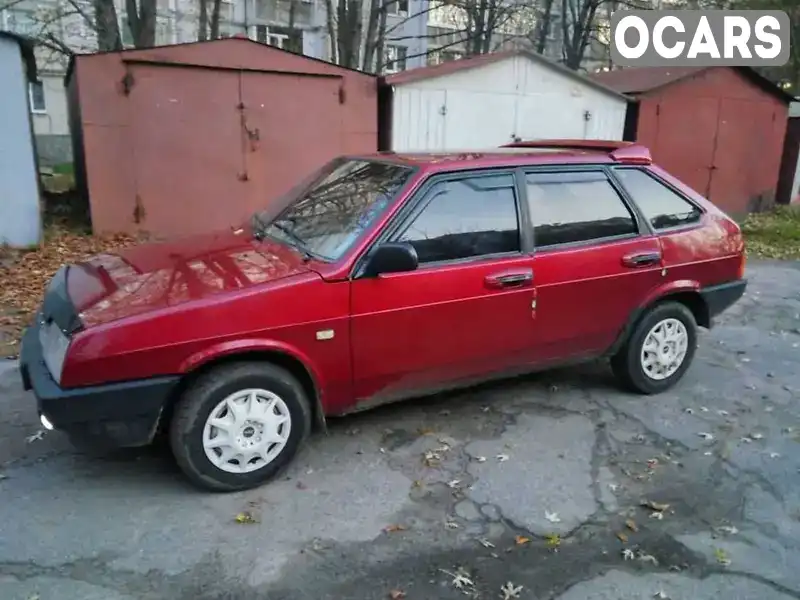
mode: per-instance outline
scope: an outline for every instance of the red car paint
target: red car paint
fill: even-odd
[[[522,255],[351,280],[350,272],[383,228],[430,176],[445,172],[545,165],[649,164],[647,150],[622,144],[605,148],[562,143],[566,147],[466,154],[378,155],[366,158],[412,166],[417,170],[381,215],[342,257],[330,263],[307,257],[287,245],[253,238],[252,226],[169,243],[144,245],[93,258],[69,282],[69,293],[85,327],[73,336],[60,383],[66,388],[186,373],[225,355],[258,351],[278,352],[300,361],[315,382],[325,414],[341,414],[368,405],[447,386],[448,382],[482,378],[604,353],[620,335],[632,313],[668,293],[687,292],[741,278],[744,262],[742,237],[738,226],[716,207],[654,165],[645,166],[695,201],[705,213],[695,226],[613,242]],[[536,273],[532,285],[503,290],[492,284],[499,274]],[[628,256],[660,251],[661,262],[647,269],[631,269],[623,265]],[[318,340],[320,330],[334,331],[332,339]]]

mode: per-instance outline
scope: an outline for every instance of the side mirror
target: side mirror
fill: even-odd
[[[410,244],[406,242],[393,242],[379,245],[371,252],[367,260],[363,273],[363,277],[374,277],[383,273],[391,273],[412,271],[417,269],[418,265],[418,257],[415,248]]]

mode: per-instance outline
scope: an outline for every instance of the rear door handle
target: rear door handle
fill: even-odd
[[[661,253],[657,252],[652,252],[650,253],[646,253],[630,254],[623,257],[622,260],[623,265],[627,267],[634,268],[642,267],[652,265],[661,262]]]
[[[522,269],[506,271],[489,275],[485,279],[486,286],[492,289],[500,289],[518,287],[525,287],[529,285],[533,282],[533,273],[532,269]]]

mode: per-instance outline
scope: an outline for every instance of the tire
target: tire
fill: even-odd
[[[625,344],[611,359],[612,370],[622,385],[628,390],[645,395],[658,394],[671,388],[683,377],[693,361],[697,344],[697,324],[693,314],[686,306],[680,303],[667,301],[659,304],[647,311],[639,321]],[[676,322],[682,325],[686,341],[685,353],[677,368],[673,372],[669,372],[672,368],[666,369],[661,373],[650,374],[645,367],[642,355],[644,345],[650,333],[659,325],[672,325],[672,330],[681,338],[681,328]],[[677,357],[673,355],[664,355],[666,360]]]
[[[242,362],[219,367],[199,377],[184,393],[177,404],[169,430],[171,449],[178,465],[192,483],[206,491],[228,492],[255,488],[272,479],[290,463],[311,430],[311,411],[310,404],[301,384],[285,369],[266,362]],[[210,446],[217,440],[231,439],[236,441],[229,445],[219,442],[220,446],[206,451],[204,443],[208,438]],[[212,412],[217,418],[219,428],[209,423]],[[275,428],[273,418],[289,419]],[[223,452],[233,452],[226,462],[222,457]],[[232,433],[225,438],[222,432],[229,427]],[[209,452],[218,458],[213,462]],[[267,452],[255,457],[257,451]],[[267,406],[272,406],[272,418],[269,411]],[[268,439],[264,433],[273,433]],[[258,391],[254,396],[248,391]],[[251,444],[246,449],[241,444]],[[236,414],[242,415],[237,422]],[[229,407],[238,409],[234,413]]]

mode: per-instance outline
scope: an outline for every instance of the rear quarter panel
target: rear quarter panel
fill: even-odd
[[[738,279],[744,250],[743,236],[738,225],[721,210],[701,195],[667,172],[654,166],[651,170],[658,176],[671,184],[701,207],[705,212],[700,222],[694,226],[661,232],[658,236],[661,242],[664,266],[667,270],[665,285],[669,286],[679,282],[681,288],[689,289],[694,286],[701,288]]]
[[[349,323],[349,282],[325,283],[316,273],[306,273],[234,295],[225,295],[90,328],[76,335],[65,366],[62,382],[64,386],[101,384],[166,375],[183,374],[215,358],[233,353],[262,350],[278,350],[301,360],[311,372],[319,388],[324,391],[323,402],[340,403],[351,394],[351,374]],[[316,340],[316,332],[321,329],[333,329],[334,338],[322,341]]]

